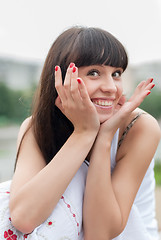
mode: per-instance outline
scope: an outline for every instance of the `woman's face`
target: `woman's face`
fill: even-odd
[[[96,108],[99,117],[100,123],[102,123],[108,119],[113,115],[117,105],[122,95],[123,90],[122,86],[122,82],[121,75],[123,71],[123,69],[109,66],[101,65],[93,65],[89,66],[81,67],[78,70],[78,74],[80,78],[82,78],[85,84],[90,98]]]

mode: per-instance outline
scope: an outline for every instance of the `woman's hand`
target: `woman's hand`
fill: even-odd
[[[58,96],[55,102],[56,105],[62,112],[72,123],[74,126],[74,131],[79,133],[88,132],[95,132],[97,135],[98,129],[99,131],[100,124],[96,110],[90,99],[84,83],[82,79],[78,78],[78,70],[76,66],[72,63],[71,63],[67,70],[64,82],[64,84],[62,83],[62,79],[61,70],[59,66],[55,66],[55,87],[58,93]]]
[[[113,137],[113,136],[118,128],[119,128],[121,124],[131,112],[135,110],[142,102],[146,97],[148,95],[151,93],[151,89],[156,85],[152,82],[154,80],[152,79],[151,78],[146,81],[142,81],[136,88],[133,94],[130,99],[126,102],[125,103],[125,99],[123,96],[120,100],[120,104],[117,106],[116,107],[116,113],[109,119],[103,123],[101,125],[100,129],[99,134],[104,133],[109,135],[107,136],[111,136],[111,141]]]

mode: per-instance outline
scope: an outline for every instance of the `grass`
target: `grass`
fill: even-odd
[[[0,116],[0,127],[4,127],[9,125],[10,124],[10,120],[4,116]]]
[[[161,161],[156,161],[155,164],[154,169],[156,184],[157,186],[161,186]]]

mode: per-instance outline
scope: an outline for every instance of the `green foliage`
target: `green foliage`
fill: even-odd
[[[31,102],[32,102],[33,89],[24,91],[17,90],[17,91],[11,89],[6,86],[5,83],[1,82],[0,83],[0,125],[4,125],[11,123],[19,123],[23,121],[26,117],[30,115]]]
[[[161,161],[160,163],[159,161],[155,163],[154,170],[155,175],[156,185],[161,186]]]
[[[161,91],[157,89],[153,89],[151,94],[148,96],[146,98],[140,106],[140,108],[141,108],[152,115],[153,116],[157,119],[161,118]]]

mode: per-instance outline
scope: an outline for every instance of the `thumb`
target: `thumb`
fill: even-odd
[[[58,95],[55,101],[55,105],[63,112],[63,109],[61,100],[59,95]]]

